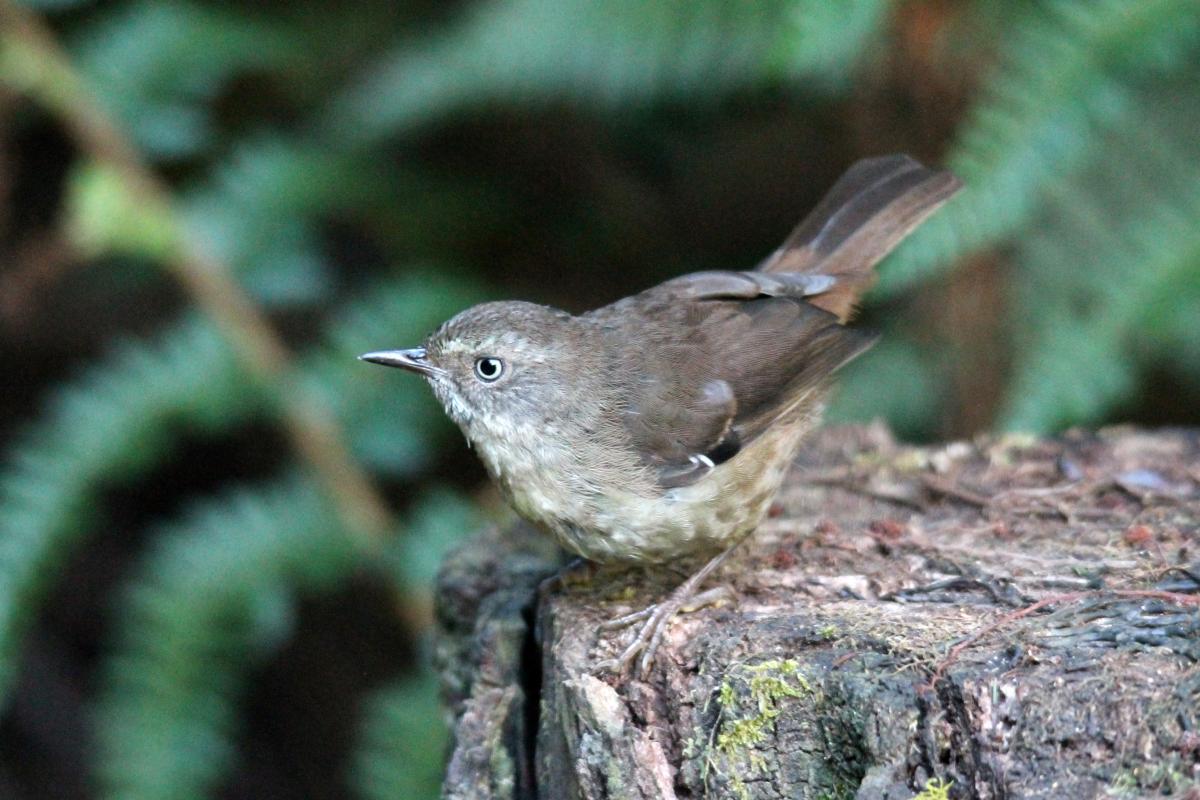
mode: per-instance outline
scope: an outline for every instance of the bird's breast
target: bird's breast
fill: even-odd
[[[567,446],[550,430],[514,429],[510,435],[475,443],[487,469],[512,507],[522,516],[551,533],[567,551],[599,563],[658,563],[720,551],[751,532],[765,515],[783,479],[799,439],[810,424],[797,419],[790,424],[780,424],[767,431],[743,451],[691,485],[665,490],[658,488],[633,459],[614,465],[611,447],[604,450],[609,460],[590,450],[594,442]]]

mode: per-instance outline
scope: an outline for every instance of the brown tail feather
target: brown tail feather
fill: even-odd
[[[873,267],[917,226],[962,187],[960,181],[950,172],[929,169],[904,154],[860,160],[843,175],[818,205],[797,227],[779,249],[758,266],[765,272],[817,273],[834,277],[837,281],[828,291],[809,300],[813,305],[833,313],[844,322],[851,316],[858,298],[875,281]]]

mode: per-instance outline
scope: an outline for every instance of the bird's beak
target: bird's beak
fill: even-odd
[[[359,360],[391,367],[397,367],[429,377],[439,375],[443,371],[428,362],[426,349],[421,347],[403,350],[379,351],[364,354],[359,356]]]

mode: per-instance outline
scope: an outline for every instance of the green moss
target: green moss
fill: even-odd
[[[789,789],[806,788],[807,796],[820,800],[847,800],[854,796],[863,771],[859,767],[863,757],[856,736],[862,721],[847,717],[844,699],[828,695],[829,688],[812,677],[814,668],[794,659],[771,659],[752,664],[738,663],[728,667],[712,698],[720,703],[719,714],[713,727],[706,732],[706,741],[696,740],[688,749],[702,758],[701,774],[707,792],[712,774],[720,777],[731,796],[746,800],[752,795],[747,782],[751,776],[771,781],[784,780],[780,765],[773,762],[777,722],[785,710],[789,710],[789,723],[799,728],[789,733],[807,744],[798,752],[787,752]]]
[[[727,721],[716,741],[716,749],[729,756],[764,741],[773,722],[781,714],[780,701],[786,698],[802,698],[813,694],[812,687],[800,672],[798,663],[793,660],[781,660],[775,659],[740,668],[741,676],[727,675],[719,690],[719,696],[723,711],[731,711],[739,706],[739,697],[735,683],[739,677],[748,677],[747,684],[752,714]]]
[[[1128,770],[1122,770],[1115,775],[1110,784],[1106,792],[1109,796],[1116,797],[1137,796],[1139,788],[1137,778]]]
[[[951,781],[945,781],[941,778],[931,778],[926,783],[924,788],[918,795],[914,796],[913,800],[949,800],[949,790],[954,783]]]
[[[1174,796],[1200,786],[1189,778],[1174,758],[1166,762],[1139,765],[1117,772],[1110,783],[1107,794],[1114,797],[1136,797],[1150,793]]]
[[[806,698],[815,696],[815,690],[801,672],[798,662],[791,660],[770,659],[753,665],[737,665],[727,672],[717,692],[721,708],[721,718],[714,729],[715,741],[710,738],[703,770],[706,786],[709,770],[722,774],[716,757],[721,756],[724,763],[729,764],[745,760],[752,773],[764,773],[769,769],[765,759],[754,747],[764,742],[773,731],[774,720],[782,713],[781,702],[788,698]],[[751,795],[736,767],[727,777],[736,796],[745,800]]]

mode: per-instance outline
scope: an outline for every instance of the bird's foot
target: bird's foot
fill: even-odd
[[[723,586],[697,593],[695,584],[688,580],[663,601],[636,612],[610,620],[600,625],[602,631],[613,630],[643,623],[632,642],[615,658],[597,663],[597,669],[623,674],[637,661],[635,674],[641,679],[645,679],[653,663],[654,657],[671,620],[679,613],[689,613],[704,607],[732,600],[734,592],[729,587]]]
[[[668,624],[673,617],[682,610],[689,608],[698,608],[733,594],[727,586],[698,594],[699,588],[712,572],[716,570],[739,544],[739,540],[709,561],[699,570],[678,587],[663,601],[638,612],[615,619],[601,626],[601,630],[622,627],[644,621],[635,638],[618,657],[600,663],[597,668],[622,673],[637,659],[636,674],[642,680],[647,676]]]

